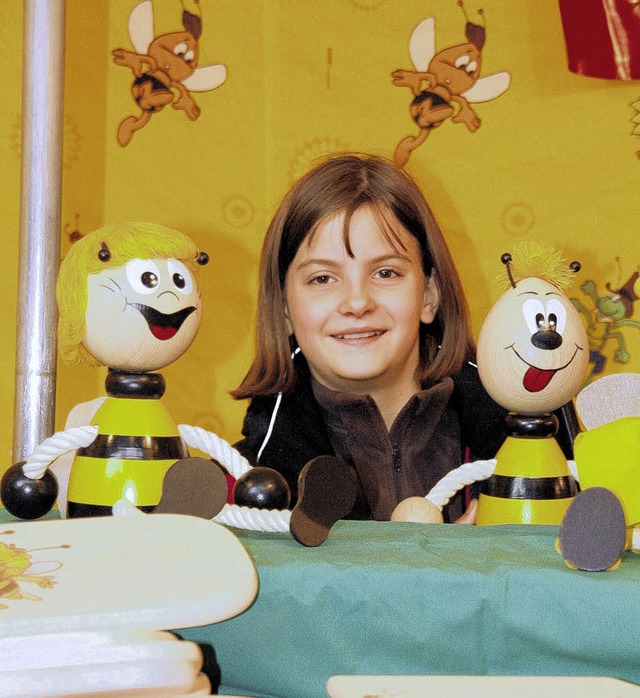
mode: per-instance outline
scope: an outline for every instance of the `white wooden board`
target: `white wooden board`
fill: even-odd
[[[237,538],[227,529],[213,522],[188,516],[168,515],[132,516],[8,523],[0,525],[0,637],[122,628],[175,629],[219,622],[239,614],[251,604],[257,592],[257,574],[251,560]]]
[[[454,676],[335,676],[328,679],[327,690],[330,698],[470,698],[489,698],[513,696],[519,698],[640,698],[640,686],[614,679],[599,677],[534,677]]]

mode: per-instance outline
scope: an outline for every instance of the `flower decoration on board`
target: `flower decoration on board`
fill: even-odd
[[[57,561],[34,561],[31,554],[34,550],[29,550],[19,547],[14,544],[0,541],[0,599],[14,601],[18,600],[41,601],[41,597],[34,595],[23,588],[24,584],[29,583],[43,589],[52,589],[56,583],[54,577],[48,573],[59,570],[64,564]],[[14,534],[12,530],[2,531],[2,535]],[[6,603],[0,603],[0,609],[10,608]],[[60,545],[59,549],[69,548],[69,545]],[[39,550],[52,549],[50,548],[43,548]]]

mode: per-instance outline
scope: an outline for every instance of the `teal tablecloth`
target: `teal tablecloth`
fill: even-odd
[[[261,586],[255,603],[243,615],[220,624],[181,631],[180,636],[213,647],[222,672],[220,693],[289,698],[326,698],[325,681],[334,674],[586,675],[615,677],[640,684],[640,555],[628,554],[618,571],[597,573],[572,572],[554,550],[557,526],[478,527],[344,521],[336,525],[325,545],[306,549],[284,534],[237,532],[256,564]]]

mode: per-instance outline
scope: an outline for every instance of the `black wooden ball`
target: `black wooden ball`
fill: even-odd
[[[283,476],[276,471],[265,467],[254,467],[237,479],[233,489],[234,502],[238,505],[262,509],[287,509],[290,502],[290,492],[287,482]]]
[[[58,484],[55,475],[48,469],[41,479],[32,479],[24,475],[23,468],[24,462],[20,462],[7,469],[2,478],[0,485],[0,490],[3,504],[8,512],[18,518],[27,520],[36,519],[48,513],[55,503],[58,493]]]

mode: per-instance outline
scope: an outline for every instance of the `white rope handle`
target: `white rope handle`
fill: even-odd
[[[199,427],[182,424],[178,426],[179,431],[187,446],[199,449],[211,457],[214,458],[228,470],[233,477],[237,479],[253,467],[241,454],[226,441],[215,434]]]
[[[26,460],[23,469],[24,474],[31,479],[40,479],[53,461],[63,454],[88,446],[95,438],[98,432],[98,426],[82,426],[71,428],[54,434],[41,442]]]
[[[245,530],[269,532],[289,532],[290,510],[265,510],[226,504],[218,515],[213,518],[215,522]],[[463,487],[474,482],[485,479],[493,473],[496,464],[495,460],[477,461],[464,464],[444,476],[431,490],[426,497],[441,510],[449,501],[454,494]],[[219,457],[221,463],[225,464]]]
[[[218,523],[246,530],[268,532],[289,532],[289,524],[291,513],[289,510],[265,510],[254,508],[244,507],[236,505],[225,504],[220,513],[215,516],[212,520]]]
[[[482,460],[466,463],[451,471],[438,481],[425,497],[434,504],[442,511],[443,507],[448,503],[453,495],[465,486],[481,480],[487,479],[493,472],[497,462],[494,458],[490,460]]]
[[[465,486],[475,482],[484,480],[491,476],[497,463],[497,459],[480,460],[463,464],[446,475],[435,485],[425,497],[441,510],[446,506],[454,494]],[[575,461],[569,460],[567,464],[569,471],[577,482],[577,470]]]

